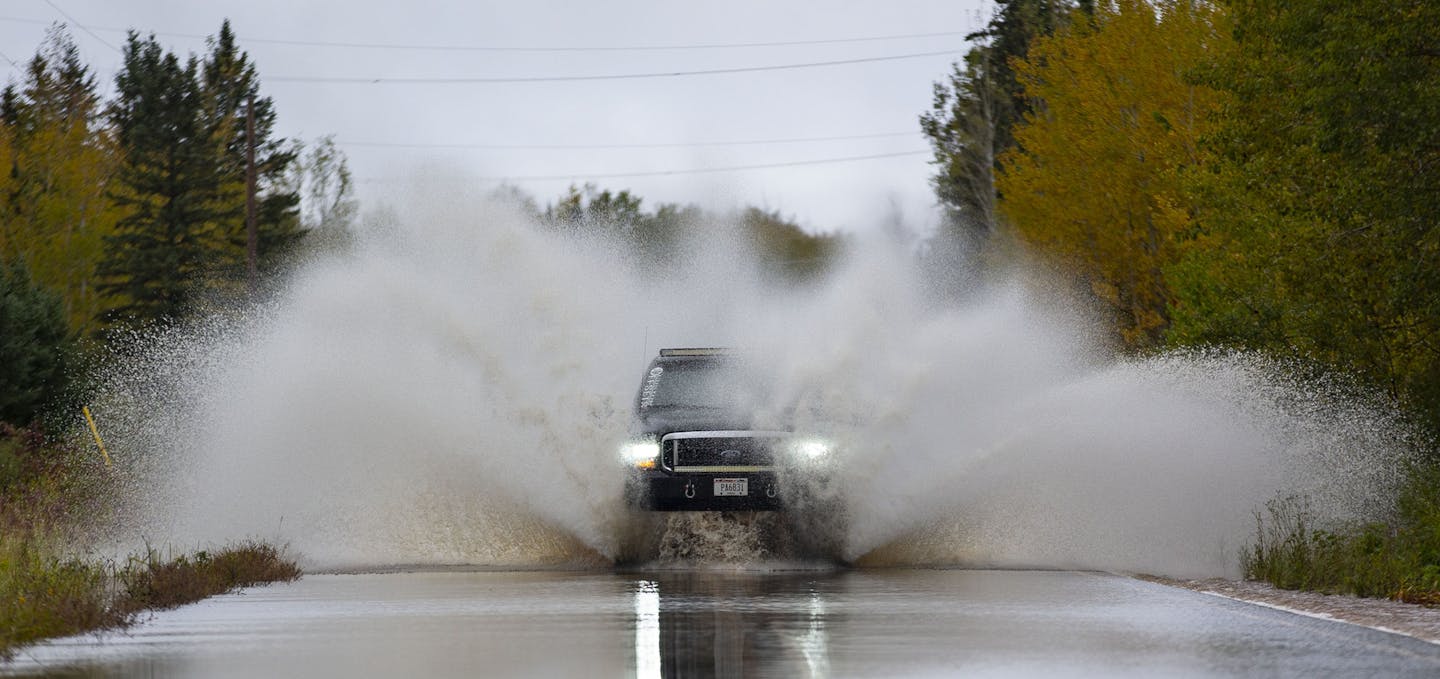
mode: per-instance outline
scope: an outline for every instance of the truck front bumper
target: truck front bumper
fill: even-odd
[[[783,508],[779,484],[773,473],[670,474],[662,472],[653,472],[632,478],[626,494],[633,507],[655,511],[775,511]],[[716,493],[735,492],[737,484],[733,481],[744,478],[745,495],[721,494]]]

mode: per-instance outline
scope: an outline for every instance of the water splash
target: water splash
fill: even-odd
[[[1232,574],[1256,508],[1278,493],[1308,493],[1336,519],[1377,516],[1408,452],[1405,430],[1387,408],[1336,384],[1296,379],[1290,365],[1239,354],[1191,351],[1117,363],[1096,347],[1084,315],[1039,302],[1031,286],[1018,282],[976,295],[966,307],[936,307],[909,255],[878,241],[858,243],[853,258],[819,286],[800,289],[773,286],[721,223],[659,277],[627,263],[614,243],[544,231],[503,206],[424,192],[396,219],[373,222],[357,249],[303,266],[277,301],[253,314],[155,338],[146,352],[113,367],[102,411],[128,479],[129,521],[117,537],[188,546],[254,536],[290,542],[312,568],[454,563],[522,567],[603,563],[621,552],[630,516],[622,506],[613,446],[624,438],[639,373],[658,346],[746,346],[771,359],[779,398],[800,407],[801,424],[842,442],[836,482],[844,494],[841,558],[864,563],[1070,567],[1142,570],[1180,576]]]

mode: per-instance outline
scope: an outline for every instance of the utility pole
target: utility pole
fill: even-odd
[[[246,195],[245,218],[247,238],[247,274],[250,297],[255,298],[258,293],[258,231],[256,211],[256,196],[255,127],[254,112],[255,100],[253,94],[248,98],[246,124]]]

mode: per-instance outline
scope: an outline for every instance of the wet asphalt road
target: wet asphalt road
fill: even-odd
[[[439,572],[351,575],[311,575],[293,584],[258,588],[162,613],[125,632],[69,638],[23,651],[2,669],[7,674],[101,677],[354,677],[387,676],[466,677],[857,676],[1152,676],[1440,677],[1440,645],[1333,621],[1321,620],[1118,576],[1082,572],[927,570],[857,570],[834,572]]]

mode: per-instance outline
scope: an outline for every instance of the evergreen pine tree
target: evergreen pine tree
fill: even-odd
[[[23,263],[18,258],[7,262],[0,260],[0,421],[18,425],[28,425],[40,415],[42,408],[53,403],[62,393],[65,385],[65,360],[68,354],[69,337],[58,298],[35,285]]]
[[[13,103],[15,122],[21,125],[23,133],[31,133],[49,119],[59,119],[71,124],[87,122],[95,115],[98,108],[95,79],[89,68],[80,60],[78,48],[63,27],[58,24],[50,29],[40,52],[30,62],[24,89],[18,95]]]
[[[997,157],[1014,146],[1012,130],[1031,111],[1033,102],[1027,100],[1013,67],[1015,62],[1026,58],[1031,44],[1036,37],[1049,35],[1066,22],[1070,13],[1077,5],[1066,0],[997,0],[995,14],[985,30],[972,36],[988,38],[987,51],[988,70],[992,70],[995,86],[1001,94],[997,111],[997,125],[995,143]],[[1084,11],[1093,11],[1093,2],[1081,1],[1077,6]]]
[[[286,174],[296,155],[284,142],[273,134],[276,116],[272,99],[259,95],[259,81],[254,64],[239,47],[227,19],[222,24],[219,34],[208,41],[210,50],[203,64],[201,82],[206,124],[223,150],[219,163],[223,226],[235,280],[243,280],[247,238],[244,218],[247,139],[246,135],[249,106],[253,102],[258,194],[257,207],[258,252],[261,271],[272,270],[304,235],[299,218],[300,197],[288,184]]]
[[[225,243],[220,227],[233,212],[220,185],[221,171],[213,135],[204,116],[204,98],[198,78],[198,61],[192,56],[183,66],[177,56],[163,49],[153,37],[143,40],[131,32],[124,50],[124,64],[116,79],[117,94],[108,112],[123,153],[113,197],[127,212],[108,241],[110,253],[100,268],[103,291],[117,298],[117,306],[106,313],[105,321],[127,326],[178,319],[190,309],[216,269],[215,254]]]
[[[955,65],[947,82],[936,84],[932,110],[921,118],[922,130],[931,141],[937,173],[931,180],[942,205],[947,209],[948,226],[938,246],[948,254],[941,258],[949,261],[985,247],[997,229],[995,175],[1001,155],[1014,146],[1013,129],[1031,110],[1032,102],[1027,100],[1013,70],[1013,62],[1024,59],[1034,38],[1052,33],[1076,7],[1086,13],[1093,11],[1093,0],[997,0],[995,12],[986,28],[967,38],[984,40],[968,52],[963,63]]]

